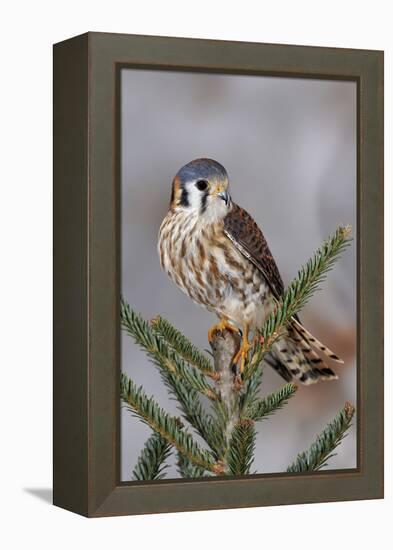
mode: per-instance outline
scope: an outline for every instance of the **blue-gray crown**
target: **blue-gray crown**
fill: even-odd
[[[190,180],[203,179],[209,180],[214,179],[227,179],[227,172],[223,166],[215,160],[206,158],[200,158],[192,161],[183,166],[178,172],[177,175],[179,177],[182,184]]]

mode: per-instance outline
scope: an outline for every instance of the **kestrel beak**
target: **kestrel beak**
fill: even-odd
[[[230,199],[230,197],[227,191],[221,191],[217,193],[217,196],[224,200],[224,201],[227,206]]]

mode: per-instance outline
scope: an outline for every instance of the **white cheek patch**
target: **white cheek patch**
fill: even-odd
[[[192,184],[187,186],[187,191],[188,195],[187,196],[189,204],[188,208],[195,212],[198,212],[201,206],[201,199],[202,193],[196,188],[194,184]]]

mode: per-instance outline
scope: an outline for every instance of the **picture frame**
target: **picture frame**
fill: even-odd
[[[381,498],[383,494],[383,52],[376,51],[160,37],[90,32],[54,45],[54,333],[53,484],[55,505],[88,517],[107,516]],[[357,97],[357,350],[358,363],[357,408],[358,464],[356,469],[314,472],[298,475],[286,473],[240,477],[120,483],[119,465],[120,297],[120,231],[119,74],[123,67],[224,74],[236,74],[352,81],[356,83]]]

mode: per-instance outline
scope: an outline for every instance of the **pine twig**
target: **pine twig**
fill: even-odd
[[[130,308],[130,306],[123,299],[121,302],[121,324],[124,330],[133,337],[137,344],[142,347],[155,365],[160,369],[168,372],[186,382],[190,386],[210,399],[213,400],[218,397],[203,375],[198,369],[188,364],[158,336],[144,319]]]
[[[176,397],[184,417],[208,445],[217,459],[222,455],[223,444],[223,435],[213,418],[210,414],[206,412],[195,390],[175,376],[168,375],[169,383],[168,385],[170,390]]]
[[[259,421],[274,413],[285,405],[288,401],[297,391],[297,385],[290,383],[286,384],[279,390],[270,394],[264,398],[257,400],[248,407],[243,416],[254,421]]]
[[[341,253],[349,244],[350,240],[351,226],[339,226],[335,232],[322,245],[308,262],[299,271],[297,276],[290,284],[280,300],[276,305],[275,311],[271,313],[265,322],[261,331],[262,341],[255,346],[253,356],[250,362],[251,373],[256,368],[271,349],[273,344],[283,335],[286,326],[293,316],[301,310],[325,279],[327,274],[332,268]],[[250,375],[246,372],[246,377]]]
[[[155,333],[161,338],[186,361],[200,370],[204,374],[216,380],[216,373],[214,370],[212,365],[206,356],[200,352],[198,348],[193,344],[179,331],[170,323],[165,319],[160,316],[156,316],[150,323]]]
[[[165,475],[164,471],[167,467],[165,464],[166,459],[170,456],[172,447],[167,440],[160,436],[158,433],[154,432],[147,440],[135,466],[132,472],[132,479],[140,481],[145,480],[153,480],[162,479]]]
[[[250,373],[250,368],[247,373],[248,375],[244,382],[244,383],[240,397],[239,410],[240,408],[240,416],[243,418],[248,418],[246,412],[254,407],[258,401],[258,396],[259,392],[262,382],[263,370],[263,366],[259,365],[255,370],[254,368],[251,376]]]
[[[182,478],[190,478],[192,479],[200,477],[205,477],[209,475],[207,471],[203,468],[192,463],[183,455],[181,453],[177,453],[177,458],[178,456],[177,463],[178,471]]]
[[[347,402],[344,407],[318,437],[308,450],[298,455],[296,460],[287,468],[287,472],[302,472],[318,470],[327,465],[327,461],[334,456],[333,452],[341,442],[350,426],[355,410],[352,404]]]
[[[152,397],[147,397],[141,386],[137,387],[132,380],[128,378],[125,374],[121,374],[121,398],[136,415],[182,454],[186,456],[192,463],[201,467],[214,473],[220,473],[223,468],[222,464],[216,461],[211,453],[201,448],[187,431],[182,428],[179,419],[168,414],[156,403]]]
[[[249,474],[254,459],[254,455],[256,434],[253,421],[243,419],[236,424],[233,430],[226,457],[226,461],[230,474],[235,475],[245,475]]]
[[[199,399],[197,389],[201,388],[199,377],[196,383],[192,383],[189,377],[184,377],[180,375],[186,367],[177,365],[178,371],[172,367],[170,351],[165,343],[157,341],[157,335],[153,335],[150,325],[133,311],[123,299],[122,303],[121,318],[123,328],[146,350],[151,350],[149,356],[159,369],[164,382],[168,389],[177,400],[185,418],[198,433],[208,444],[217,457],[222,453],[222,436],[219,432],[211,416],[204,409]],[[211,392],[211,388],[207,389],[200,393]],[[197,371],[198,377],[202,376]]]

